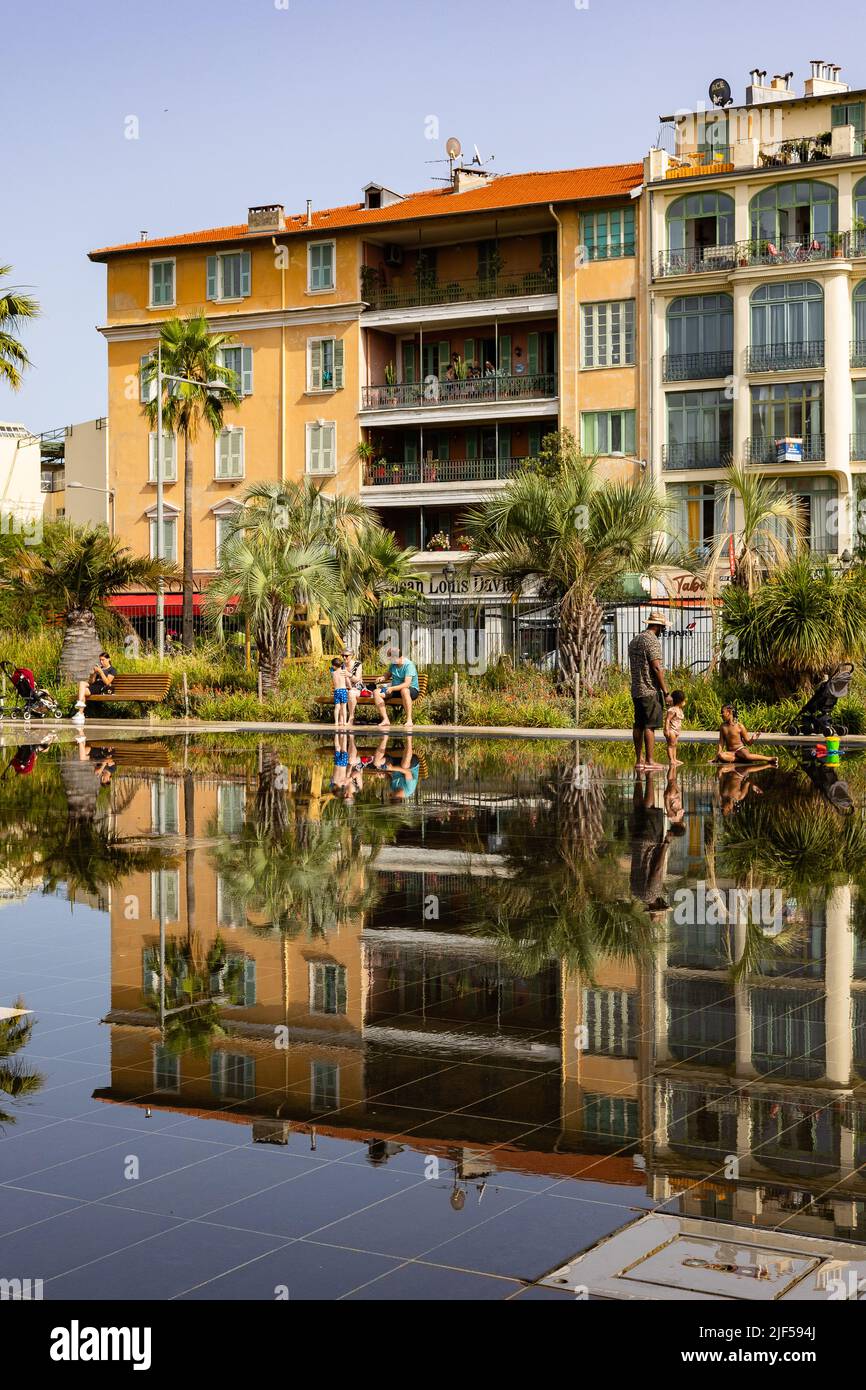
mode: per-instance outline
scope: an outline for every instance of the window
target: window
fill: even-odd
[[[244,477],[244,429],[240,427],[225,427],[216,439],[216,452],[215,473],[216,479],[239,479]]]
[[[862,155],[866,150],[864,143],[864,132],[866,132],[866,119],[864,115],[866,107],[863,102],[842,103],[832,106],[831,127],[836,128],[849,125],[854,127],[855,136],[854,155]]]
[[[149,353],[140,357],[139,374],[140,389],[139,394],[140,403],[144,404],[155,400],[157,387],[156,374],[156,360],[153,354]]]
[[[211,1053],[211,1081],[214,1095],[222,1099],[237,1100],[247,1100],[255,1094],[255,1060],[249,1056],[219,1050]]]
[[[781,478],[778,484],[780,492],[797,501],[805,543],[816,554],[829,555],[837,553],[838,547],[839,512],[838,489],[835,479],[825,475]],[[782,521],[769,522],[769,528],[783,544],[790,542],[790,530]]]
[[[707,247],[728,246],[734,242],[734,200],[730,195],[710,191],[691,193],[675,200],[667,211],[668,243],[668,252],[695,252],[701,259],[701,254]]]
[[[160,920],[160,896],[161,898],[166,921],[177,921],[179,918],[180,886],[178,869],[151,872],[151,917],[156,920]]]
[[[222,253],[207,257],[206,268],[206,298],[210,301],[232,300],[247,297],[251,294],[251,253],[246,251]]]
[[[673,392],[667,395],[667,415],[668,437],[666,467],[718,466],[727,462],[732,448],[733,430],[733,406],[723,390]]]
[[[866,377],[853,381],[853,422],[852,457],[859,460],[866,459]]]
[[[635,255],[635,224],[634,207],[621,208],[583,214],[581,238],[589,260],[598,260]]]
[[[231,952],[227,954],[224,967],[216,972],[212,981],[211,992],[215,994],[224,993],[232,1006],[250,1008],[256,1005],[256,960],[238,952]]]
[[[154,1092],[180,1092],[180,1057],[170,1052],[167,1048],[160,1044],[154,1045],[153,1060]]]
[[[750,370],[760,370],[775,366],[792,367],[822,364],[824,343],[824,304],[821,286],[815,281],[805,280],[796,282],[772,282],[759,286],[751,295],[751,339],[749,359]]]
[[[851,366],[866,366],[866,281],[862,281],[854,288],[853,299],[852,350]]]
[[[177,783],[163,780],[154,780],[151,786],[151,826],[153,834],[171,834],[175,835],[179,833],[179,789]]]
[[[336,470],[336,426],[335,422],[315,421],[306,424],[306,467],[308,473],[321,475],[334,474]]]
[[[731,296],[726,294],[684,295],[672,300],[667,313],[667,345],[666,380],[681,380],[693,375],[728,374],[732,366],[733,334],[733,304]]]
[[[163,433],[163,482],[175,482],[177,478],[177,439],[175,434]],[[155,431],[151,431],[149,435],[149,481],[153,483],[157,482],[157,436]]]
[[[174,283],[175,265],[174,259],[150,262],[150,308],[172,306],[175,301]]]
[[[163,515],[162,558],[171,563],[177,563],[177,515]],[[157,543],[157,524],[156,517],[149,517],[150,540],[150,558],[157,558],[158,554]]]
[[[217,922],[220,927],[235,928],[247,926],[247,916],[244,898],[241,893],[234,885],[234,881],[218,874],[217,881]]]
[[[613,1138],[619,1140],[637,1140],[639,1132],[638,1101],[615,1095],[587,1093],[584,1098],[582,1125],[584,1132],[608,1139]]]
[[[815,241],[822,246],[826,246],[829,236],[837,230],[838,221],[837,204],[837,191],[833,186],[818,181],[804,180],[771,185],[751,199],[750,205],[751,237],[759,241],[766,240],[774,245],[787,242]]]
[[[253,393],[252,348],[241,346],[234,346],[221,349],[218,354],[221,365],[233,373],[235,379],[232,384],[239,395],[248,396]]]
[[[586,1028],[588,1054],[599,1055],[637,1057],[637,995],[627,990],[594,988],[583,990],[583,1010]]]
[[[243,827],[245,818],[245,789],[243,784],[237,783],[219,784],[217,791],[218,824],[220,832],[227,835],[237,834]]]
[[[752,388],[752,434],[761,447],[767,446],[775,458],[774,439],[789,437],[803,438],[805,452],[813,457],[820,457],[822,453],[815,453],[815,448],[823,450],[823,387],[821,382],[790,383]],[[753,455],[753,462],[761,460]]]
[[[331,290],[335,288],[335,245],[334,241],[313,243],[308,245],[308,290],[312,292]]]
[[[635,307],[633,300],[582,305],[582,363],[583,368],[630,365],[634,363],[634,341]]]
[[[319,1112],[339,1109],[339,1066],[331,1062],[311,1062],[310,1077],[311,1110]]]
[[[583,451],[589,454],[614,455],[623,454],[631,455],[635,454],[635,412],[632,410],[585,412],[581,417],[581,440]]]
[[[854,189],[854,207],[853,205],[855,235],[859,238],[859,245],[863,246],[863,238],[866,231],[866,178],[862,178],[856,185]]]
[[[234,512],[230,515],[215,515],[216,535],[216,557],[218,562],[223,546],[232,533],[232,524],[235,519]]]
[[[338,964],[310,962],[310,1013],[335,1015],[346,1013],[347,1003],[346,968]]]
[[[307,370],[307,390],[311,392],[323,391],[327,392],[343,388],[344,380],[344,346],[341,339],[330,338],[308,339]]]
[[[671,509],[669,515],[669,531],[672,540],[686,551],[710,550],[718,537],[729,530],[723,487],[710,483],[670,484],[666,490]]]

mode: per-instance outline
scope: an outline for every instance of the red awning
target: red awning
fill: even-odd
[[[156,613],[156,598],[155,594],[139,593],[125,593],[112,596],[109,601],[112,606],[128,616],[144,616]],[[180,615],[182,608],[182,595],[177,593],[167,593],[164,598],[165,614]],[[203,612],[204,596],[196,591],[193,595],[193,609],[196,614]]]

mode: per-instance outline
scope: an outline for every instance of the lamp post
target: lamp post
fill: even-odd
[[[232,389],[224,382],[209,381],[205,383],[189,378],[163,373],[161,358],[161,340],[159,338],[156,353],[156,398],[158,405],[156,451],[157,514],[156,519],[156,558],[160,561],[164,559],[164,446],[162,391],[164,383],[178,382],[215,391]],[[159,661],[163,661],[165,653],[165,628],[164,581],[161,575],[157,581],[156,606],[157,645]]]
[[[113,488],[102,488],[82,483],[78,481],[72,481],[65,484],[67,489],[86,490],[97,492],[108,496],[109,500],[109,530],[111,535],[114,535],[115,529],[115,492]]]

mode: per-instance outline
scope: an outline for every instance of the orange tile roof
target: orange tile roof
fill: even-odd
[[[456,194],[448,185],[411,194],[398,203],[376,209],[368,209],[359,203],[313,212],[312,223],[308,226],[305,214],[287,215],[283,235],[378,226],[418,219],[510,209],[543,204],[625,197],[642,182],[643,166],[637,163],[589,168],[507,175],[492,178],[485,184]],[[250,231],[246,223],[105,247],[89,252],[90,260],[101,260],[125,252],[148,251],[154,248],[236,241],[242,238],[272,237],[273,231]]]

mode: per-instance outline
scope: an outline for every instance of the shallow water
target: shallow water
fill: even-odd
[[[565,1297],[535,1280],[650,1209],[844,1241],[866,1237],[866,952],[861,887],[866,881],[865,769],[855,757],[833,770],[789,752],[780,771],[718,777],[700,749],[677,775],[635,780],[622,746],[392,739],[334,750],[332,739],[197,737],[17,748],[6,733],[0,793],[0,1007],[28,1012],[0,1019],[0,1277],[41,1277],[47,1298],[508,1298]]]

